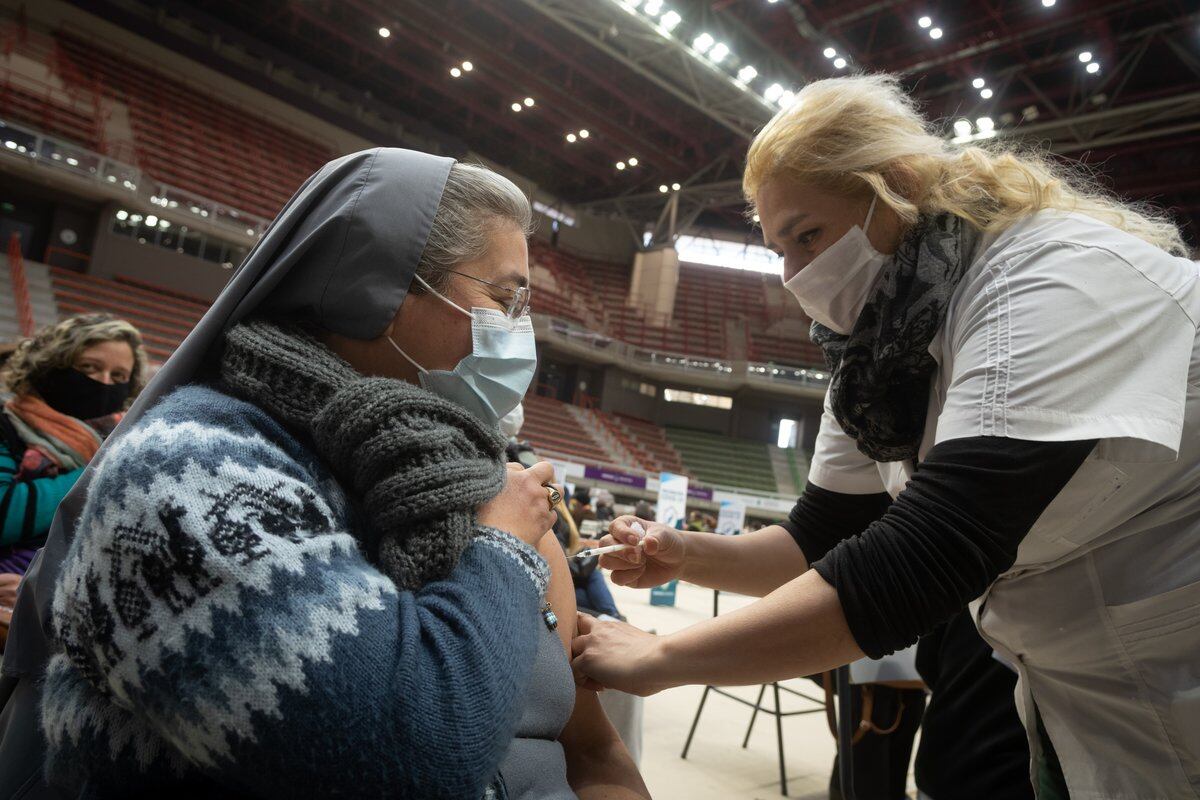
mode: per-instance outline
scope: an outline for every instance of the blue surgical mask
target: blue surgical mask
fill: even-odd
[[[420,386],[465,408],[489,425],[495,425],[518,406],[531,384],[536,371],[536,347],[531,319],[527,315],[514,321],[498,310],[477,308],[468,311],[435,290],[419,276],[414,276],[429,292],[472,319],[472,352],[461,360],[452,371],[425,369],[400,348],[389,335],[388,340],[397,351],[418,370]]]

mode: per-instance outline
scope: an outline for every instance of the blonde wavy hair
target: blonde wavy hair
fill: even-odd
[[[953,213],[986,232],[998,231],[1039,210],[1050,209],[1081,213],[1127,232],[1173,254],[1187,255],[1188,249],[1177,226],[1162,212],[1144,204],[1122,202],[1101,189],[1082,171],[1069,169],[1043,152],[995,146],[961,146],[947,141],[926,121],[894,75],[879,74],[820,80],[804,86],[791,106],[779,112],[756,137],[749,149],[743,183],[744,193],[753,210],[756,192],[768,181],[780,175],[847,195],[872,190],[909,225],[921,214]]]
[[[63,367],[73,367],[79,354],[93,345],[111,341],[122,341],[128,343],[134,355],[134,365],[130,379],[131,389],[127,407],[145,385],[147,358],[140,333],[131,323],[108,314],[97,313],[73,316],[41,329],[32,337],[22,340],[6,361],[1,377],[4,388],[15,395],[25,394],[32,390],[34,381],[51,370]]]

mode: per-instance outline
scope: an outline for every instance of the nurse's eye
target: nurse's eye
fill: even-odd
[[[798,235],[796,240],[798,244],[806,246],[812,243],[820,235],[820,228],[814,228],[803,232]]]

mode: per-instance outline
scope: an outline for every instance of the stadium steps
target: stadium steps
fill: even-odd
[[[587,428],[595,440],[603,446],[610,455],[610,460],[618,464],[624,464],[640,470],[653,471],[653,467],[622,433],[610,422],[611,417],[606,413],[569,405],[569,410],[579,423]]]
[[[778,493],[786,495],[799,495],[799,490],[796,480],[796,475],[792,465],[789,461],[785,449],[772,445],[767,445],[768,452],[776,481]]]
[[[42,263],[23,260],[24,268],[29,291],[35,326],[40,328],[58,321],[59,313],[51,284],[48,267]],[[15,301],[0,303],[0,341],[11,342],[23,338],[17,314]],[[0,279],[0,284],[5,287],[4,294],[11,296],[12,291],[6,259],[5,266]]]
[[[807,477],[809,465],[802,451],[796,448],[787,448],[785,452],[794,481],[796,488],[797,497],[802,492],[807,484]]]
[[[670,443],[663,428],[655,424],[621,414],[614,414],[609,416],[615,424],[621,427],[627,438],[651,459],[654,472],[669,472],[677,474],[687,474],[680,454]]]
[[[688,429],[667,427],[666,436],[681,455],[686,470],[696,478],[706,483],[772,493],[779,491],[766,443],[758,442]]]
[[[581,424],[572,414],[569,405],[553,399],[530,394],[524,398],[525,420],[519,438],[528,441],[540,455],[558,457],[582,463],[622,467],[613,461],[602,445],[593,438],[587,427]]]

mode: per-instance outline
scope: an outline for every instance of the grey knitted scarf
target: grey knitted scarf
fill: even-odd
[[[813,342],[821,346],[832,375],[829,400],[836,419],[861,452],[879,463],[916,459],[924,431],[931,380],[936,363],[928,348],[947,315],[950,300],[969,263],[979,237],[977,229],[949,213],[921,219],[911,228],[885,266],[850,334],[845,337],[814,321],[810,335]]]
[[[236,325],[226,335],[220,366],[221,381],[231,391],[260,407],[284,424],[307,435],[357,507],[367,530],[357,532],[367,557],[402,588],[412,589],[448,576],[472,538],[477,507],[500,492],[505,481],[504,440],[466,410],[427,391],[400,380],[364,377],[302,328],[253,321]]]

